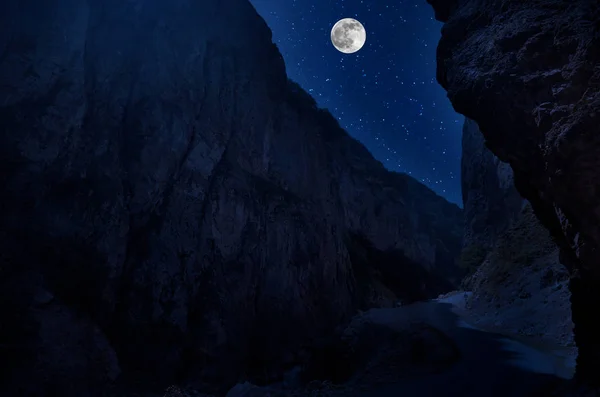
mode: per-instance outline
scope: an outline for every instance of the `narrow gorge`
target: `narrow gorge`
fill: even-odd
[[[564,383],[551,373],[530,371],[511,364],[502,337],[464,323],[443,294],[463,288],[472,293],[466,304],[483,328],[530,336],[578,350],[576,380],[599,388],[596,366],[600,363],[600,324],[595,319],[595,304],[600,302],[600,133],[600,6],[593,0],[426,0],[443,26],[437,53],[437,78],[457,112],[464,115],[462,181],[464,211],[407,174],[389,171],[286,73],[286,66],[268,27],[248,0],[5,0],[0,6],[0,359],[10,365],[0,373],[0,392],[3,396],[70,397],[146,397],[169,396],[271,396],[269,387],[301,383],[302,395],[346,396],[351,378],[356,395],[432,395],[459,390],[466,396],[517,396]],[[313,394],[313,381],[332,387],[324,394]],[[196,394],[180,394],[174,385],[188,386]]]

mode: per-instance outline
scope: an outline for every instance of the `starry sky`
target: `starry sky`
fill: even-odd
[[[316,99],[320,107],[327,108],[353,137],[362,142],[389,170],[406,173],[416,178],[450,201],[462,205],[460,186],[461,135],[463,116],[455,113],[444,91],[435,80],[435,52],[442,24],[434,19],[432,8],[423,0],[250,0],[273,32],[273,40],[278,46],[285,60],[288,76],[298,83]],[[346,17],[355,18],[363,24],[367,33],[367,39],[363,49],[353,54],[343,54],[335,49],[330,40],[330,31],[335,22]]]

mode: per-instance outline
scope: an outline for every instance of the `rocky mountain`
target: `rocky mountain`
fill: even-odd
[[[271,39],[271,32],[247,0],[167,1],[68,0],[26,1],[10,0],[0,3],[0,251],[0,353],[11,366],[0,375],[4,392],[20,395],[92,395],[117,378],[135,378],[146,385],[193,379],[223,388],[245,379],[265,383],[279,378],[284,370],[306,359],[310,346],[325,337],[360,308],[390,305],[396,298],[409,301],[426,298],[450,288],[449,277],[459,278],[454,262],[462,244],[462,211],[407,175],[388,172],[299,86],[288,80],[283,59]]]
[[[533,338],[536,342],[551,347],[571,347],[573,339],[570,305],[570,294],[567,287],[568,271],[559,262],[558,249],[548,232],[534,215],[530,204],[519,195],[514,186],[512,170],[508,164],[502,162],[487,149],[483,136],[474,120],[465,119],[463,131],[462,181],[465,222],[465,238],[460,260],[462,265],[474,273],[463,281],[463,287],[470,292],[466,305],[469,316],[477,327],[507,334]],[[573,349],[563,349],[570,358]]]
[[[600,299],[600,203],[598,192],[600,188],[600,165],[598,123],[600,104],[600,9],[596,1],[580,0],[566,2],[555,0],[534,2],[482,0],[428,0],[435,10],[436,18],[444,23],[441,40],[437,50],[437,79],[446,90],[455,109],[477,123],[491,151],[501,160],[510,164],[518,192],[531,203],[534,212],[559,245],[561,262],[571,273],[570,288],[575,337],[579,352],[577,364],[577,379],[597,385],[596,367],[600,361],[600,346],[597,342],[600,326],[596,319],[595,308]]]

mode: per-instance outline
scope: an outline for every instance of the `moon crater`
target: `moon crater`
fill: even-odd
[[[335,48],[339,51],[347,54],[354,53],[361,49],[364,45],[366,40],[366,32],[364,27],[358,20],[351,18],[344,18],[335,23],[331,31],[331,41]]]

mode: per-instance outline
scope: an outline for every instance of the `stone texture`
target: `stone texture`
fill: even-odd
[[[406,175],[388,172],[365,148],[346,134],[328,112],[317,108],[313,99],[287,78],[283,59],[271,39],[271,31],[246,0],[195,1],[181,0],[134,1],[10,0],[0,3],[0,208],[0,235],[2,307],[22,307],[23,322],[4,324],[0,336],[10,344],[23,338],[24,356],[37,360],[33,340],[54,343],[71,334],[63,347],[49,350],[41,375],[33,380],[25,369],[6,379],[15,387],[29,381],[37,395],[74,395],[67,375],[46,383],[46,375],[68,370],[77,362],[89,394],[95,391],[93,380],[114,377],[118,367],[126,374],[139,374],[160,384],[193,378],[225,387],[244,379],[274,380],[303,357],[304,346],[322,337],[371,299],[413,299],[438,293],[441,280],[457,273],[453,262],[461,246],[462,211]],[[357,237],[368,244],[367,251],[392,256],[401,268],[420,267],[409,278],[419,287],[407,297],[401,282],[384,285],[387,278],[402,280],[402,272],[388,267],[361,274],[352,259]],[[28,327],[38,314],[28,303],[35,293],[7,288],[23,278],[25,285],[38,278],[54,303],[41,314],[41,327]],[[51,358],[68,350],[68,362],[54,365]]]
[[[524,201],[514,186],[512,170],[509,165],[501,161],[486,147],[484,138],[475,121],[465,118],[462,139],[461,178],[461,183],[465,221],[464,247],[478,246],[485,250],[490,250],[495,241],[508,227],[521,210]]]
[[[561,261],[572,273],[570,284],[575,337],[579,350],[577,373],[579,379],[588,382],[597,382],[596,369],[600,359],[600,324],[596,321],[594,309],[600,302],[600,270],[599,264],[600,241],[600,180],[598,174],[600,167],[598,120],[600,105],[600,23],[600,9],[596,1],[586,0],[565,1],[549,0],[526,2],[515,0],[427,0],[433,5],[437,18],[444,22],[441,39],[437,50],[438,66],[437,79],[446,90],[455,109],[477,123],[491,151],[512,167],[517,188],[523,197],[530,201],[539,219],[551,232],[561,249]]]
[[[534,215],[530,204],[519,195],[514,186],[512,170],[508,164],[502,162],[487,149],[484,138],[474,121],[466,119],[463,130],[462,180],[465,221],[465,237],[461,261],[470,260],[469,268],[475,272],[463,281],[463,288],[472,292],[467,300],[468,315],[479,327],[511,335],[530,337],[553,348],[571,346],[573,341],[570,301],[570,294],[566,285],[568,278],[567,270],[559,263],[558,250],[548,232]]]
[[[530,337],[536,342],[551,348],[569,347],[573,346],[573,324],[571,319],[570,298],[568,287],[568,272],[558,261],[558,250],[546,230],[534,216],[530,205],[526,204],[523,211],[511,226],[496,240],[493,248],[474,274],[468,280],[469,289],[472,293],[467,300],[468,315],[475,320],[476,325],[485,329],[512,335]],[[567,349],[574,353],[573,349]]]

